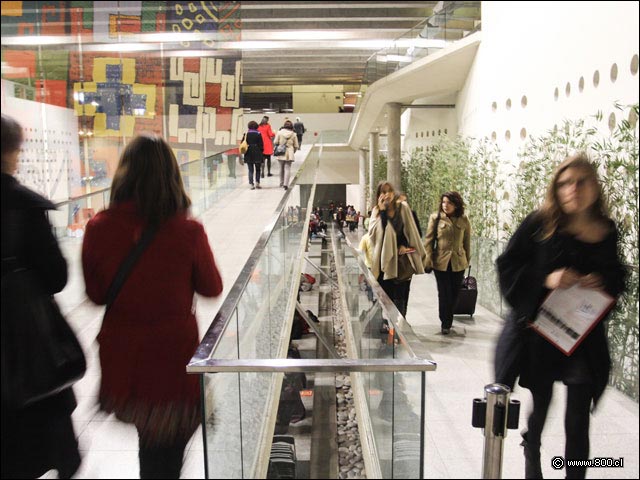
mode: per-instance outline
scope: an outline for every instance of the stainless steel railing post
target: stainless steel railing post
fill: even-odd
[[[507,429],[518,429],[518,424],[520,401],[508,399],[511,392],[509,386],[497,383],[485,385],[485,399],[474,399],[472,418],[472,426],[484,429],[485,439],[483,461],[483,479],[500,479],[502,474],[503,443],[506,436]]]

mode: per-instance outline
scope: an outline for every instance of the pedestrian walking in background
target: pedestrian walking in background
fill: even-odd
[[[453,309],[457,300],[465,269],[468,268],[471,255],[470,239],[471,235],[471,227],[468,219],[465,214],[465,206],[462,198],[458,192],[447,192],[442,194],[439,206],[439,211],[430,216],[424,245],[427,253],[427,269],[432,269],[436,277],[438,291],[439,313],[442,335],[448,335],[452,326],[453,318]]]

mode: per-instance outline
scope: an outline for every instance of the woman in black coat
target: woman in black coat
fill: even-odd
[[[2,204],[2,276],[16,264],[26,266],[36,272],[47,292],[53,294],[62,290],[67,282],[67,266],[46,216],[46,211],[56,209],[51,202],[20,184],[13,176],[17,168],[17,162],[23,137],[20,125],[14,119],[2,114],[2,184],[1,188]],[[70,388],[19,410],[11,408],[2,401],[1,424],[2,439],[1,456],[1,478],[37,478],[52,469],[58,470],[59,478],[70,478],[77,470],[81,461],[70,415],[77,405],[73,392]],[[17,367],[10,365],[2,365],[2,370]],[[9,319],[2,318],[3,323]]]
[[[564,459],[589,459],[589,417],[591,405],[597,403],[607,384],[611,364],[603,320],[598,324],[570,356],[564,354],[544,338],[525,326],[535,320],[538,309],[549,292],[557,288],[565,289],[577,284],[585,288],[603,290],[615,298],[624,290],[624,268],[619,259],[616,228],[606,211],[596,170],[583,153],[568,158],[559,166],[549,187],[544,205],[525,219],[510,240],[505,251],[497,260],[501,291],[512,310],[496,350],[496,381],[510,384],[520,375],[520,385],[529,389],[533,396],[533,410],[528,419],[528,429],[524,434],[525,478],[542,478],[540,459],[540,441],[555,381],[562,380],[568,388],[565,422],[566,442]],[[585,478],[586,467],[567,467],[567,478]]]
[[[263,158],[263,142],[262,135],[258,130],[258,124],[254,121],[250,121],[248,124],[248,132],[246,133],[244,138],[247,142],[249,148],[244,155],[244,162],[248,165],[249,181],[252,190],[256,189],[261,189],[260,183],[261,173],[261,169]],[[255,187],[254,184],[254,169],[255,171]]]

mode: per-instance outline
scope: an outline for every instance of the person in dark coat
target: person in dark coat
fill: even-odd
[[[119,294],[104,317],[98,337],[101,372],[99,403],[101,410],[115,414],[119,420],[135,425],[139,436],[140,478],[179,478],[186,445],[200,423],[202,412],[198,376],[187,374],[185,367],[198,346],[198,329],[194,309],[194,292],[212,298],[222,292],[223,286],[203,225],[188,216],[190,200],[185,192],[176,158],[170,146],[160,137],[142,135],[132,139],[123,152],[112,183],[109,208],[100,212],[88,222],[83,244],[82,263],[87,295],[96,304],[105,305],[108,290],[120,266],[147,227],[154,226],[158,231],[131,271]]]
[[[249,182],[252,190],[256,189],[261,189],[260,183],[262,162],[264,158],[263,153],[264,148],[263,137],[260,131],[258,131],[258,124],[254,121],[250,121],[248,124],[248,131],[245,135],[244,140],[245,138],[249,147],[247,151],[244,155],[244,162],[248,165]],[[255,187],[254,184],[254,169],[255,171]]]
[[[47,199],[23,186],[14,178],[23,137],[21,126],[12,118],[2,114],[2,184],[1,188],[2,204],[2,275],[6,273],[6,258],[15,257],[18,264],[31,269],[36,273],[45,290],[52,295],[62,290],[67,282],[67,265],[57,243],[46,215],[47,210],[55,210],[55,206]],[[12,409],[2,401],[1,426],[2,435],[1,478],[38,478],[53,469],[57,469],[59,478],[70,478],[77,470],[81,462],[78,446],[70,416],[77,405],[73,390],[69,388],[57,394],[46,398],[20,410]],[[20,368],[14,365],[2,365],[3,372],[7,368]],[[9,319],[2,318],[3,323]]]
[[[301,117],[296,117],[296,121],[293,124],[293,129],[296,134],[298,141],[299,147],[301,147],[302,143],[302,139],[304,134],[306,131],[306,129],[303,123],[300,118]]]
[[[536,319],[537,312],[548,293],[557,288],[565,289],[577,284],[587,288],[603,290],[615,298],[624,291],[625,273],[618,254],[616,226],[607,214],[596,169],[584,153],[567,158],[557,169],[550,184],[543,206],[525,219],[511,238],[504,253],[497,260],[501,291],[512,310],[497,346],[496,357],[497,381],[513,382],[519,374],[519,384],[532,391],[533,407],[523,439],[526,478],[542,478],[540,459],[541,437],[553,391],[553,382],[560,380],[567,385],[568,392],[565,415],[565,459],[589,459],[589,418],[591,405],[597,403],[607,384],[611,363],[603,320],[599,322],[572,354],[568,357],[545,339],[525,326]],[[585,478],[586,467],[567,467],[567,478]]]

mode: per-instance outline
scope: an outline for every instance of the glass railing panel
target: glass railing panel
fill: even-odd
[[[215,478],[243,478],[242,471],[242,425],[240,385],[238,373],[218,373],[216,374],[206,374],[202,376],[205,385],[204,394],[204,412],[205,426],[204,431],[205,465],[211,468],[215,466]],[[211,469],[207,478],[211,478]]]
[[[373,438],[383,478],[421,478],[424,443],[422,424],[424,416],[424,386],[421,374],[414,372],[371,372],[359,374],[367,404]],[[411,345],[415,345],[415,335],[365,266],[362,254],[356,250],[348,239],[339,241],[334,233],[332,240],[337,241],[336,264],[344,294],[345,303],[358,358],[372,360],[411,359],[417,356]],[[383,319],[389,324],[389,331],[382,331]]]
[[[424,372],[393,372],[393,413],[391,424],[393,441],[392,446],[392,474],[390,478],[410,479],[422,478],[424,446],[424,432],[422,427],[424,419],[425,405]],[[387,412],[383,409],[381,414],[386,416]]]
[[[288,327],[295,305],[304,244],[306,238],[309,195],[301,199],[301,188],[297,183],[307,168],[315,172],[317,165],[317,155],[309,155],[264,232],[199,348],[194,359],[265,359],[280,358],[286,354],[288,343]],[[261,467],[266,443],[273,431],[275,419],[273,415],[274,399],[278,398],[281,373],[246,373],[235,377],[235,391],[226,386],[232,394],[221,402],[235,402],[238,410],[233,412],[234,418],[221,424],[205,422],[205,436],[213,446],[222,440],[218,437],[239,428],[237,449],[239,453],[224,460],[235,467],[227,472],[231,478],[254,477]],[[206,457],[210,478],[222,477],[215,462],[219,456],[209,453]],[[218,391],[217,384],[212,390],[214,398]],[[205,418],[214,413],[208,407]]]
[[[102,189],[95,192],[87,194],[69,201],[61,202],[56,205],[57,209],[49,212],[49,218],[53,226],[57,238],[70,237],[74,237],[79,238],[83,236],[86,223],[98,212],[108,207],[109,203],[110,189]]]
[[[204,158],[181,164],[179,167],[186,191],[192,201],[191,214],[197,217],[212,207],[223,197],[234,190],[242,180],[244,172],[238,162],[237,150],[230,150],[226,152],[208,156]],[[104,209],[108,208],[111,191],[109,187],[105,188],[99,188],[85,186],[87,193],[56,203],[57,210],[49,213],[57,238],[70,237],[82,237],[86,224],[95,214]]]
[[[389,46],[373,54],[366,63],[363,83],[369,85],[417,60],[440,50],[449,43],[463,38],[479,29],[481,15],[480,2],[448,2],[444,9],[432,15],[394,40]]]
[[[506,315],[499,287],[497,272],[495,267],[497,258],[503,251],[506,244],[503,242],[486,238],[474,237],[472,243],[471,275],[476,278],[478,287],[478,303],[492,312],[500,316]]]

